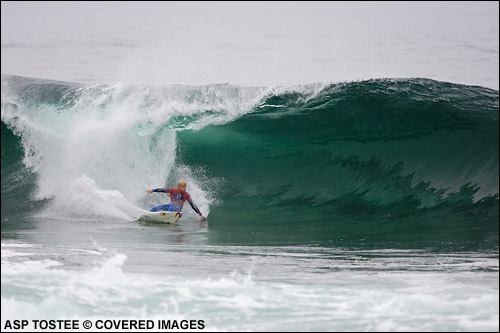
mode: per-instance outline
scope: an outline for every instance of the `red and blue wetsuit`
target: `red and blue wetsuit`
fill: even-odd
[[[189,201],[188,202],[192,208],[197,214],[201,216],[202,214],[198,208],[193,202],[190,196],[187,192],[181,193],[178,188],[167,188],[163,189],[159,188],[157,189],[153,189],[153,192],[157,192],[170,193],[170,199],[171,203],[169,204],[157,206],[152,208],[150,212],[161,211],[172,211],[181,212],[185,201]]]

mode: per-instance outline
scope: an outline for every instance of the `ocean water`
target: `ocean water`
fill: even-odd
[[[100,325],[143,320],[155,331],[166,331],[161,322],[182,330],[231,331],[499,331],[499,182],[498,3],[424,4],[410,3],[307,4],[165,3],[125,3],[116,13],[112,4],[15,4],[2,2],[1,153],[1,330],[7,330],[14,320],[28,320],[27,331],[36,328],[33,321],[78,320],[80,332],[85,319],[98,331]],[[187,190],[208,220],[203,223],[187,204],[182,218],[175,226],[137,222],[137,216],[169,199],[161,193],[147,194],[145,189],[176,186],[178,179],[187,180]],[[80,15],[63,15],[79,8]]]

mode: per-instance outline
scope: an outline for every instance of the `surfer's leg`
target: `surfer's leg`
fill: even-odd
[[[167,211],[180,212],[181,210],[179,207],[173,204],[164,204],[166,205],[161,205],[153,207],[151,210],[151,212],[162,211]]]
[[[168,211],[170,204],[165,204],[167,205],[162,205],[156,206],[151,209],[151,212],[164,211]]]
[[[169,205],[165,205],[165,209],[166,211],[177,212],[181,212],[182,210],[181,208],[173,204],[167,204]]]
[[[182,211],[181,210],[179,207],[173,204],[170,204],[165,206],[169,206],[168,207],[167,211],[178,212]]]

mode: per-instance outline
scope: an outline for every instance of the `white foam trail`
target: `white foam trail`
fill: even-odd
[[[292,87],[258,88],[240,87],[226,84],[201,86],[172,85],[164,86],[136,86],[121,84],[81,86],[58,82],[59,88],[54,88],[53,82],[2,75],[2,120],[21,137],[25,151],[24,164],[38,174],[38,188],[34,199],[53,199],[42,215],[51,218],[80,218],[130,220],[156,205],[167,203],[164,197],[146,195],[145,189],[177,185],[166,183],[174,167],[176,156],[176,131],[187,129],[198,130],[208,125],[225,123],[253,110],[266,96],[294,92],[302,94],[304,101],[316,95],[324,88],[323,84]],[[208,188],[201,185],[200,177],[184,166],[178,166],[177,173],[180,179],[186,179],[189,184],[188,190],[204,214],[208,214],[210,205],[215,199]],[[50,102],[44,101],[47,95]]]
[[[218,85],[199,87],[174,85],[161,87],[114,84],[72,88],[62,97],[52,104],[45,103],[32,94],[25,93],[21,84],[9,85],[9,76],[2,76],[2,120],[21,136],[25,152],[24,164],[39,175],[38,188],[35,199],[52,199],[51,203],[42,214],[46,217],[59,218],[97,218],[129,220],[155,205],[164,203],[165,199],[158,196],[146,196],[146,189],[171,185],[165,183],[175,163],[177,122],[181,124],[181,128],[200,128],[211,123],[225,122],[251,110],[253,105],[262,97],[266,89]],[[206,212],[210,203],[209,195],[198,185],[195,177],[190,179],[190,189],[196,193],[197,202]],[[43,89],[47,89],[44,82],[35,81]]]

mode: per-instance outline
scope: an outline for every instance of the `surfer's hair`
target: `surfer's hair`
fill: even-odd
[[[178,186],[187,186],[186,182],[184,180],[180,180],[178,183]]]

